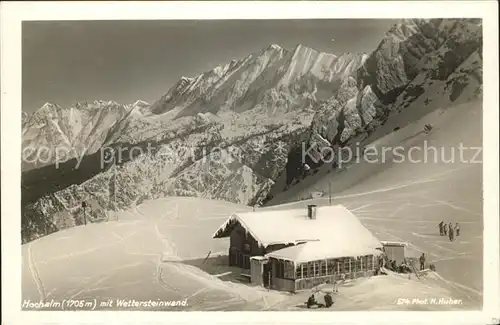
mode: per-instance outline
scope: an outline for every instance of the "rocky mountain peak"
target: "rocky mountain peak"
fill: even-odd
[[[141,100],[138,100],[131,105],[133,106],[140,106],[144,107],[145,106],[149,106],[150,104],[145,101]]]

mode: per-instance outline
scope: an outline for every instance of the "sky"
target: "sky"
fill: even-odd
[[[345,52],[371,52],[376,48],[386,32],[396,21],[392,20],[372,19],[326,20],[208,20],[198,21],[190,20],[178,21],[85,21],[23,22],[22,50],[23,74],[23,112],[32,112],[48,102],[68,107],[80,101],[113,100],[122,104],[130,104],[140,99],[152,103],[158,99],[183,76],[192,77],[235,59],[241,59],[272,44],[277,44],[289,50],[300,44],[322,51],[337,54]]]

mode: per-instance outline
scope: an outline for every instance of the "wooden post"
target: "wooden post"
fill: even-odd
[[[117,168],[117,158],[115,152],[113,152],[113,155],[114,159],[112,169],[113,167],[113,188],[114,186],[113,193],[113,197],[114,203],[113,201],[114,213],[116,221],[118,221],[117,206],[117,201],[116,197],[117,191],[117,172],[116,174]]]
[[[204,265],[205,263],[209,257],[211,253],[211,251],[209,251],[206,257],[203,262]]]
[[[331,205],[331,182],[329,182],[329,205]]]
[[[264,262],[260,260],[259,261],[259,267],[260,265],[259,274],[259,282],[261,282],[261,285],[264,286]]]

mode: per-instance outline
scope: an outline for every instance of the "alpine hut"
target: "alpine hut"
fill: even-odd
[[[229,265],[249,270],[251,282],[274,289],[294,292],[298,290],[312,288],[321,283],[372,275],[378,267],[378,257],[382,252],[383,244],[347,209],[341,205],[317,207],[309,204],[306,209],[280,210],[268,210],[233,214],[227,220],[214,234],[213,238],[230,238],[229,257]]]

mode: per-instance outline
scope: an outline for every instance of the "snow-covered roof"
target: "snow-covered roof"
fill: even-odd
[[[409,243],[408,242],[394,241],[381,241],[381,243],[385,246],[401,246],[408,247],[409,245]]]
[[[316,207],[316,219],[308,219],[307,208],[288,210],[269,210],[234,214],[214,233],[213,238],[221,238],[229,236],[235,225],[239,224],[244,228],[264,247],[276,244],[298,244],[300,245],[285,248],[271,253],[265,256],[291,260],[297,262],[319,259],[349,256],[357,256],[373,254],[379,254],[375,250],[382,247],[380,241],[367,229],[361,223],[348,209],[341,205]]]
[[[374,245],[364,242],[358,242],[355,238],[352,241],[342,244],[337,241],[331,240],[325,241],[309,242],[292,246],[266,254],[267,257],[292,261],[296,263],[302,263],[312,261],[327,259],[331,259],[343,257],[352,257],[370,255],[376,256],[382,254],[382,251],[377,249],[376,244]]]

